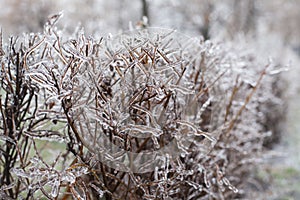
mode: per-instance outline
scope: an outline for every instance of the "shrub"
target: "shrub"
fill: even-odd
[[[254,93],[259,89],[263,79],[270,71],[272,64],[268,64],[259,71],[248,67],[258,64],[252,59],[246,59],[240,52],[230,51],[220,44],[189,38],[171,30],[157,29],[144,29],[98,40],[85,36],[82,30],[77,32],[73,39],[65,39],[62,33],[55,28],[55,23],[60,15],[56,15],[49,19],[43,34],[30,34],[20,38],[11,38],[10,43],[4,47],[4,54],[1,58],[1,135],[0,139],[1,151],[0,170],[1,198],[35,199],[42,197],[51,199],[143,199],[225,199],[237,197],[244,194],[242,186],[261,153],[264,139],[268,135],[259,120],[264,117],[259,111],[261,93]],[[45,156],[48,150],[54,155]],[[54,148],[58,145],[58,153]]]

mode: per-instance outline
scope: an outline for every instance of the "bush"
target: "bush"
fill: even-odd
[[[269,63],[260,70],[250,67],[259,64],[253,59],[247,59],[241,53],[230,50],[220,44],[189,38],[171,30],[157,29],[144,29],[98,40],[85,36],[82,30],[76,33],[73,39],[65,39],[55,27],[59,14],[49,19],[43,34],[29,34],[21,38],[11,38],[9,44],[5,46],[1,60],[1,131],[0,140],[1,159],[0,170],[1,198],[37,199],[41,197],[53,199],[143,199],[227,199],[244,195],[243,185],[262,151],[264,138],[270,134],[258,120],[266,117],[259,110],[262,92],[255,93],[263,82],[263,78],[268,75],[273,66]]]

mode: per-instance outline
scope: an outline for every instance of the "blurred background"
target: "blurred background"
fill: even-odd
[[[143,16],[147,17],[149,26],[174,28],[182,32],[193,36],[201,34],[206,38],[211,38],[232,39],[241,34],[253,37],[264,37],[266,40],[275,35],[286,45],[290,45],[299,50],[300,40],[300,29],[299,24],[300,14],[299,10],[300,4],[300,0],[267,0],[263,1],[253,0],[227,0],[223,1],[219,0],[189,0],[185,1],[175,0],[125,0],[121,1],[115,0],[108,1],[100,0],[72,0],[74,1],[64,0],[59,1],[51,0],[1,0],[1,10],[0,19],[1,25],[6,35],[42,31],[44,23],[46,22],[48,15],[63,11],[64,15],[63,22],[64,29],[71,31],[79,25],[82,25],[87,33],[92,34],[99,34],[116,33],[120,31],[129,29],[131,23],[133,27],[141,21]]]
[[[258,167],[256,176],[260,177],[263,183],[253,182],[255,199],[300,199],[300,141],[300,105],[299,101],[300,93],[300,81],[299,77],[300,67],[300,0],[201,0],[112,0],[108,1],[102,0],[21,0],[0,0],[0,24],[3,34],[3,41],[7,42],[10,35],[21,35],[25,32],[43,32],[44,25],[51,14],[62,12],[63,17],[58,25],[65,33],[71,37],[73,32],[79,27],[83,27],[86,34],[98,38],[111,34],[117,34],[133,28],[146,26],[171,28],[193,37],[202,37],[217,43],[229,43],[240,49],[247,49],[253,52],[258,59],[265,60],[271,59],[279,65],[286,66],[289,70],[282,73],[282,78],[277,80],[277,84],[282,87],[284,92],[281,97],[285,102],[287,108],[284,113],[271,113],[282,121],[286,119],[286,123],[277,133],[278,138],[270,150],[268,158],[263,161],[263,165]],[[270,126],[277,126],[271,122]]]

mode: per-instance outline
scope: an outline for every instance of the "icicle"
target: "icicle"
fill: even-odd
[[[0,191],[3,191],[11,189],[15,187],[16,183],[14,182],[8,185],[5,184],[1,186]]]
[[[170,84],[169,86],[170,90],[178,91],[179,92],[185,95],[192,94],[193,94],[196,92],[194,91],[179,85],[172,85]]]
[[[20,177],[27,178],[31,178],[29,174],[27,173],[22,169],[13,168],[12,170],[12,174],[13,173],[18,176]]]
[[[154,148],[157,149],[161,148],[160,147],[160,145],[156,137],[152,136],[151,138],[154,144]]]
[[[197,183],[196,183],[192,181],[185,181],[188,185],[192,186],[195,190],[198,190],[203,187]]]
[[[98,192],[99,196],[97,197],[102,198],[104,194],[104,191],[92,183],[88,184],[95,190]]]
[[[159,180],[158,177],[159,173],[158,175],[158,167],[156,165],[154,173],[154,180],[157,180],[155,181]]]
[[[53,184],[52,185],[52,189],[50,195],[54,198],[56,198],[57,197],[59,192],[60,182],[59,180],[54,180]]]
[[[211,183],[210,182],[207,178],[207,173],[205,169],[204,171],[204,182],[207,188],[210,188],[211,187]]]
[[[127,126],[121,131],[125,131],[127,130],[132,131],[136,131],[140,133],[141,134],[137,134],[133,135],[136,137],[145,138],[150,135],[148,134],[151,133],[154,137],[158,137],[163,134],[162,130],[155,128],[153,128],[148,126],[140,125],[136,125],[132,124]]]

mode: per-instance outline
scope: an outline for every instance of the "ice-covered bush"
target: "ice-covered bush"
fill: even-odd
[[[0,137],[1,153],[0,168],[1,198],[37,199],[43,197],[50,199],[222,199],[233,198],[244,194],[243,185],[262,151],[263,139],[270,134],[265,131],[261,121],[265,116],[259,108],[264,101],[273,97],[269,89],[270,81],[263,81],[263,77],[269,77],[274,70],[271,63],[260,63],[244,54],[222,45],[187,37],[171,30],[159,29],[146,29],[129,32],[96,40],[79,31],[70,39],[54,27],[59,14],[49,19],[43,34],[30,34],[20,38],[11,38],[9,45],[0,45],[4,52],[1,56],[1,133]],[[44,151],[54,152],[57,144],[63,147],[59,153],[46,158],[42,155]],[[39,144],[44,140],[49,141],[45,149]],[[253,65],[261,65],[261,70],[257,70]],[[265,91],[257,92],[262,84]]]

